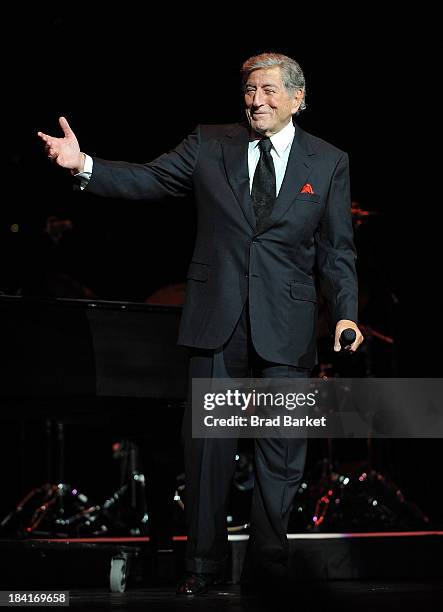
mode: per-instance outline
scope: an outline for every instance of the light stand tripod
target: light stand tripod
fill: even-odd
[[[398,486],[387,477],[376,469],[374,441],[370,434],[366,441],[366,459],[353,468],[339,469],[337,462],[334,458],[333,441],[330,437],[326,441],[327,447],[325,455],[317,464],[311,474],[301,486],[295,505],[302,514],[305,521],[305,527],[310,531],[354,531],[375,530],[379,531],[429,529],[429,519],[414,503],[407,500]],[[367,339],[365,350],[365,376],[372,377],[372,342],[376,339],[391,344],[393,340],[369,328],[365,328]]]
[[[46,418],[45,423],[47,483],[34,488],[26,494],[13,510],[6,515],[0,523],[0,532],[3,536],[22,537],[68,538],[82,536],[127,535],[146,535],[148,526],[148,518],[145,495],[145,476],[138,468],[138,450],[133,442],[124,441],[113,445],[114,458],[120,462],[120,487],[101,504],[91,502],[87,495],[80,491],[76,487],[64,482],[65,448],[65,425],[62,421]],[[51,482],[53,475],[56,480]]]

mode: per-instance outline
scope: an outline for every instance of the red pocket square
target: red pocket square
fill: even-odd
[[[308,183],[304,185],[300,191],[300,193],[307,193],[314,194],[314,192],[313,188],[311,184]]]

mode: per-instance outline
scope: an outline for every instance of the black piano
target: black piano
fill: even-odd
[[[132,397],[174,400],[185,400],[187,391],[187,350],[175,344],[182,307],[178,306],[161,306],[114,301],[67,299],[37,299],[14,296],[0,296],[1,381],[0,386],[0,397],[66,397],[85,396],[108,397]]]
[[[104,498],[118,486],[119,468],[112,454],[113,443],[125,439],[134,441],[139,447],[148,477],[150,490],[160,491],[155,497],[166,498],[160,490],[176,486],[171,481],[181,470],[180,426],[187,393],[188,350],[176,345],[181,306],[162,306],[115,301],[35,298],[2,295],[0,299],[0,378],[0,430],[2,434],[0,449],[0,519],[29,491],[45,482],[72,482],[88,492],[95,500]]]

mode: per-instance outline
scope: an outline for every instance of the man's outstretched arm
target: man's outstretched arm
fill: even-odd
[[[76,137],[65,118],[60,117],[59,121],[64,134],[63,138],[53,137],[38,131],[38,135],[44,142],[48,157],[60,166],[71,170],[71,174],[80,174],[82,185],[89,192],[104,197],[137,200],[158,200],[163,198],[187,195],[192,190],[193,184],[192,179],[200,148],[200,132],[199,127],[173,150],[146,164],[142,164],[104,160],[87,156],[81,151]],[[87,175],[83,174],[87,170]]]

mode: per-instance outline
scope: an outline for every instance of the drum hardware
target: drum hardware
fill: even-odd
[[[25,537],[33,536],[50,537],[76,537],[80,536],[127,535],[129,529],[130,536],[146,535],[148,530],[148,515],[146,506],[145,483],[144,474],[137,469],[138,451],[135,444],[126,440],[113,445],[113,457],[120,462],[120,487],[100,504],[91,502],[88,496],[69,484],[62,482],[58,484],[47,483],[30,491],[0,523],[0,531],[3,535]],[[58,465],[59,476],[63,476],[63,465]]]

